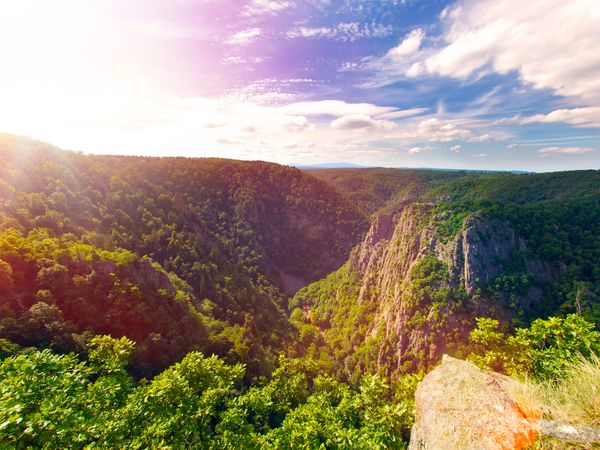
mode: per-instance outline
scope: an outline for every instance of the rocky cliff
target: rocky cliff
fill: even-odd
[[[349,310],[341,323],[328,323],[333,328],[354,326],[355,330],[346,332],[351,337],[354,347],[348,354],[369,354],[368,358],[376,359],[378,367],[391,374],[426,369],[446,352],[459,352],[474,324],[474,317],[492,316],[506,320],[515,318],[517,310],[521,311],[536,303],[542,295],[538,285],[561,274],[564,269],[559,264],[533,258],[528,250],[526,242],[509,223],[478,212],[466,214],[458,220],[449,213],[438,213],[435,205],[412,203],[393,215],[380,215],[375,218],[363,242],[355,248],[334,290],[326,284],[327,292],[309,291],[300,294],[304,305],[320,308],[320,302],[334,292],[337,298],[332,308],[334,320],[337,309],[360,308],[364,315],[349,325],[352,314]],[[357,295],[352,300],[349,286],[353,284]],[[504,292],[500,282],[510,285],[512,290]],[[363,353],[358,348],[364,345],[370,346]],[[360,334],[363,342],[356,342]]]
[[[509,318],[513,313],[506,298],[488,296],[484,290],[494,279],[504,272],[508,263],[515,254],[526,254],[526,244],[509,224],[479,216],[477,213],[467,216],[454,236],[442,240],[434,224],[443,221],[444,217],[430,217],[432,206],[412,204],[394,216],[384,215],[376,218],[367,236],[351,257],[350,269],[359,273],[362,281],[358,302],[376,302],[377,310],[371,328],[371,334],[384,332],[380,337],[379,364],[391,363],[391,370],[415,369],[420,364],[428,365],[456,343],[466,339],[472,316],[489,315],[491,310],[497,315]],[[548,262],[532,260],[525,263],[536,278],[550,278],[555,270]],[[539,293],[532,290],[523,297],[522,302],[532,301]]]

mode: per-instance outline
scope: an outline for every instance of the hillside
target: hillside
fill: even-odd
[[[90,156],[62,150],[28,139],[0,135],[0,393],[0,447],[147,448],[167,446],[193,448],[406,448],[415,416],[415,387],[446,353],[519,379],[527,378],[547,390],[552,408],[539,413],[588,426],[597,426],[598,354],[600,350],[600,179],[598,171],[522,174],[390,169],[331,169],[305,172],[276,164],[209,159]],[[575,400],[561,404],[571,382],[586,390]]]
[[[593,323],[600,324],[600,270],[600,177],[597,171],[531,175],[431,173],[384,170],[385,177],[405,180],[380,208],[384,211],[376,215],[369,232],[344,266],[324,279],[299,291],[290,303],[292,318],[310,339],[303,343],[307,351],[319,358],[321,352],[332,355],[334,362],[324,358],[325,364],[333,364],[343,376],[352,379],[370,371],[398,374],[430,369],[447,352],[463,356],[477,316],[499,319],[507,328],[529,325],[535,318],[577,313]],[[378,187],[382,182],[382,171],[360,170],[356,178]],[[340,171],[345,181],[351,180],[346,171]],[[358,191],[348,191],[350,198]]]
[[[64,324],[80,335],[100,333],[133,337],[138,341],[137,352],[152,353],[142,362],[146,372],[160,370],[194,348],[252,364],[256,371],[267,370],[274,351],[285,346],[291,331],[284,314],[285,294],[323,276],[340,265],[368,227],[364,217],[328,185],[296,169],[267,163],[209,159],[91,156],[63,151],[33,140],[3,134],[0,138],[0,231],[0,259],[5,277],[13,280],[2,295],[2,334],[22,344],[48,344],[48,339],[36,339],[20,328],[29,324],[27,317],[40,301],[49,304],[64,316]],[[142,316],[144,324],[138,324],[138,319],[92,320],[94,304],[116,296],[110,314]],[[61,284],[41,281],[46,275],[64,278]],[[131,261],[117,264],[121,273],[112,268],[114,258]],[[157,299],[151,301],[145,293],[149,288]],[[84,283],[90,285],[91,292],[81,291]],[[181,329],[168,329],[182,320]],[[165,311],[156,311],[156,302],[160,303]],[[65,351],[78,347],[59,345]],[[148,317],[143,311],[157,312]]]
[[[451,171],[420,169],[365,168],[363,169],[329,169],[309,170],[310,174],[325,181],[347,196],[358,208],[368,214],[375,214],[379,212],[393,212],[410,203],[417,202],[489,201],[494,202],[526,203],[557,199],[566,200],[600,196],[600,171],[596,170],[547,173],[537,174],[519,174],[503,172]]]

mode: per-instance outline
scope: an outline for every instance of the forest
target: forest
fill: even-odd
[[[594,361],[600,350],[600,171],[586,171],[539,174],[391,169],[321,169],[304,171],[271,163],[208,159],[95,156],[61,150],[27,138],[0,134],[0,448],[406,448],[414,418],[414,393],[417,383],[438,363],[443,351],[484,367],[541,384],[567,376],[575,363]],[[494,230],[514,237],[514,246],[485,260],[494,268],[469,281],[451,265],[460,258],[443,257],[458,239],[470,239],[483,249],[495,247]],[[386,318],[401,310],[411,339],[391,333]],[[430,241],[402,273],[404,260],[393,261],[426,236]],[[375,242],[376,223],[389,216],[389,238]],[[580,420],[597,421],[596,409]]]

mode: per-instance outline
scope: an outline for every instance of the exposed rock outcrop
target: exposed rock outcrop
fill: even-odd
[[[508,301],[500,296],[493,299],[484,293],[477,294],[505,270],[507,262],[514,264],[515,259],[523,257],[523,269],[539,280],[550,280],[560,272],[560,267],[545,261],[526,259],[527,247],[525,242],[508,223],[474,214],[465,218],[459,231],[451,238],[441,239],[436,227],[426,219],[434,205],[424,204],[410,204],[393,216],[381,215],[375,219],[366,237],[350,256],[350,270],[359,274],[361,284],[357,301],[377,303],[377,305],[369,336],[375,336],[378,332],[380,342],[379,365],[400,371],[415,369],[415,363],[426,368],[430,362],[435,362],[449,349],[448,344],[468,339],[469,324],[475,316],[489,315],[492,307],[496,316],[511,319],[513,312]],[[411,271],[422,258],[428,255],[444,263],[447,277],[440,289],[452,289],[458,294],[454,297],[465,297],[459,302],[416,303],[407,290],[412,281]],[[532,289],[521,300],[522,306],[535,301],[541,296],[539,290]],[[417,312],[420,316],[417,321],[413,320]]]
[[[153,289],[166,289],[171,293],[175,293],[175,289],[171,283],[167,274],[163,271],[150,259],[145,257],[129,265],[129,276],[125,279],[136,284],[146,286]]]
[[[600,444],[600,427],[578,424],[568,424],[555,421],[541,419],[540,423],[540,435],[550,437],[567,442],[573,443],[590,444]]]
[[[535,417],[527,417],[518,405],[514,402],[509,394],[510,384],[519,382],[499,374],[482,370],[471,363],[444,356],[442,364],[425,377],[418,387],[416,394],[416,420],[412,432],[409,450],[454,450],[458,449],[515,450],[526,448],[533,443],[539,432],[539,420]]]

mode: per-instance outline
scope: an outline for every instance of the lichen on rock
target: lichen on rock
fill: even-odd
[[[416,417],[411,437],[409,450],[442,450],[449,449],[516,450],[529,447],[535,440],[539,433],[539,418],[527,416],[510,396],[511,384],[519,382],[502,375],[480,369],[472,363],[452,358],[444,355],[441,365],[428,374],[418,386],[416,394]]]

